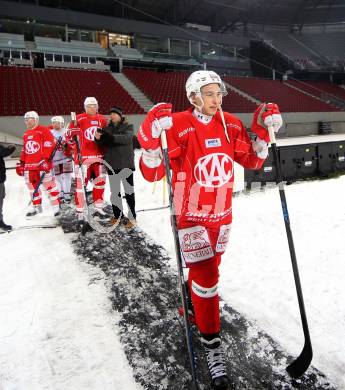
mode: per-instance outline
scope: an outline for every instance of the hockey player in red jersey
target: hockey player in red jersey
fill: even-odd
[[[142,174],[149,181],[161,180],[165,175],[160,144],[161,130],[167,130],[168,151],[172,172],[172,180],[178,232],[183,258],[189,270],[188,285],[193,305],[196,324],[201,334],[201,340],[204,346],[213,387],[217,389],[229,389],[229,383],[221,344],[220,331],[218,284],[220,262],[229,240],[232,218],[232,194],[234,178],[234,161],[248,169],[260,169],[268,154],[268,146],[269,138],[267,126],[272,125],[277,132],[283,123],[277,104],[270,103],[260,105],[254,115],[251,131],[256,134],[256,138],[251,140],[242,122],[232,114],[221,111],[222,97],[227,93],[224,83],[214,71],[198,71],[191,74],[186,83],[186,94],[193,107],[184,112],[172,113],[172,104],[160,103],[153,107],[147,115],[138,132],[138,139],[144,150],[139,163]]]
[[[68,203],[70,203],[71,199],[70,195],[72,175],[73,171],[73,163],[71,153],[71,149],[70,145],[66,142],[66,138],[65,136],[66,130],[64,127],[64,118],[61,116],[55,116],[51,118],[51,131],[55,139],[60,141],[60,145],[54,156],[53,161],[53,169],[56,180],[58,182],[60,191],[61,201]]]
[[[76,182],[76,188],[75,197],[76,209],[78,216],[78,221],[83,222],[84,203],[83,188],[87,183],[82,183],[82,172],[80,172],[76,146],[73,138],[77,136],[79,141],[81,152],[84,176],[86,181],[92,180],[93,186],[93,198],[95,209],[95,215],[104,217],[104,213],[103,209],[104,203],[104,191],[106,180],[106,170],[100,159],[103,159],[104,153],[103,149],[94,142],[94,136],[97,129],[105,127],[107,123],[106,119],[103,115],[98,113],[98,103],[95,97],[87,97],[84,102],[85,112],[77,115],[76,122],[76,126],[72,120],[66,135],[69,143],[73,145],[74,149],[74,163]]]
[[[55,217],[59,215],[59,191],[54,177],[52,173],[52,164],[49,160],[56,145],[56,141],[48,128],[44,126],[39,125],[39,115],[34,111],[29,111],[24,116],[25,125],[27,129],[23,136],[23,147],[17,169],[18,174],[25,177],[26,184],[32,197],[34,190],[39,182],[42,174],[46,172],[42,184],[49,195]],[[34,216],[42,211],[42,195],[40,189],[36,194],[28,211],[26,216]]]

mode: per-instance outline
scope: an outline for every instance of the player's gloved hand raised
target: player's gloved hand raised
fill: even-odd
[[[148,114],[148,116],[152,123],[151,129],[153,138],[159,138],[162,130],[167,130],[171,128],[173,123],[172,122],[172,118],[171,113],[172,109],[172,105],[168,103],[159,103],[152,107]]]
[[[80,128],[71,128],[67,130],[65,134],[66,141],[69,143],[71,143],[75,142],[75,137],[79,136],[80,134]]]
[[[52,167],[52,163],[46,160],[42,160],[40,164],[39,163],[40,170],[44,171],[48,173],[50,170],[51,172]]]
[[[17,175],[22,176],[24,176],[24,166],[25,166],[24,162],[20,161],[16,163],[16,171]]]
[[[139,129],[138,136],[138,140],[141,146],[145,149],[157,149],[160,144],[160,140],[159,140],[162,130],[169,130],[173,124],[171,112],[172,110],[172,105],[169,103],[159,103],[152,107],[152,108],[148,113],[144,121]]]
[[[262,103],[256,110],[254,114],[251,130],[256,133],[259,138],[267,142],[271,142],[270,141],[268,130],[268,127],[273,127],[274,132],[278,132],[281,127],[283,123],[282,117],[277,104],[273,103]]]

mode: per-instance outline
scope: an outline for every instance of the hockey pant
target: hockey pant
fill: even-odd
[[[59,199],[60,195],[58,187],[55,179],[51,171],[46,173],[40,187],[44,186],[49,196],[52,207],[60,205]],[[44,173],[44,171],[25,171],[24,176],[26,184],[30,192],[30,196],[32,197],[34,191],[41,177]],[[39,188],[32,202],[34,206],[42,204],[42,195],[41,188]]]
[[[99,208],[103,207],[104,201],[104,190],[106,182],[106,170],[103,164],[96,162],[89,165],[83,165],[83,174],[85,182],[83,186],[82,179],[82,173],[78,164],[75,164],[75,170],[76,184],[75,197],[76,211],[81,214],[84,210],[84,207],[86,207],[85,202],[84,185],[87,185],[88,181],[92,180],[93,184],[93,201],[96,208],[99,207]]]
[[[220,329],[219,306],[218,286],[219,274],[219,266],[221,262],[221,256],[224,252],[229,239],[231,225],[224,225],[214,229],[206,228],[202,226],[194,226],[178,230],[181,247],[182,256],[189,268],[188,283],[194,310],[196,323],[200,332],[204,334],[212,334],[219,333]]]
[[[66,161],[68,162],[61,163],[54,166],[54,174],[59,187],[61,196],[65,194],[70,194],[71,189],[71,185],[73,168],[72,161]]]

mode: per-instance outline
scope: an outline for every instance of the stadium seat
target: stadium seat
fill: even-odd
[[[164,73],[148,70],[141,70],[128,68],[124,70],[125,75],[152,101],[155,103],[162,102],[171,102],[173,105],[173,111],[179,111],[186,110],[190,105],[185,92],[185,83],[190,73],[184,72],[168,72]],[[224,98],[223,105],[224,110],[235,113],[244,112],[252,112],[256,109],[256,104],[245,98],[235,92],[228,90],[228,95]]]
[[[95,96],[99,103],[101,113],[108,113],[109,108],[115,105],[122,106],[124,114],[144,114],[143,110],[119,83],[114,79],[110,73],[97,71],[68,70],[64,69],[54,69],[36,70],[31,68],[2,66],[0,69],[0,84],[2,87],[0,91],[0,115],[5,116],[22,115],[29,110],[35,110],[41,115],[45,115],[68,114],[72,111],[82,111],[85,97],[90,96]]]
[[[262,102],[268,102],[272,101],[278,104],[282,112],[321,112],[340,111],[334,106],[326,103],[305,94],[290,87],[279,81],[249,77],[226,77],[225,80],[230,84],[254,98]]]

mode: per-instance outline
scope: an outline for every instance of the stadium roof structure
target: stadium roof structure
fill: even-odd
[[[187,23],[192,23],[210,26],[213,32],[233,32],[250,24],[286,26],[302,28],[307,24],[329,24],[345,22],[345,0],[339,0],[165,0],[164,2],[155,0],[32,0],[9,0],[9,1],[92,13],[102,15],[118,17],[156,23],[170,23],[176,25],[183,25]]]

